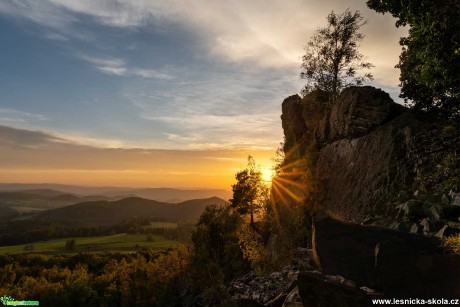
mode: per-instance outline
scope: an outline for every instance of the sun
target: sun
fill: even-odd
[[[269,167],[266,167],[261,169],[262,176],[262,180],[266,182],[271,182],[274,175],[274,171],[273,169]]]

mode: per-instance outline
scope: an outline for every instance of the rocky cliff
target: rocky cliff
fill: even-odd
[[[401,206],[412,199],[419,200],[417,211],[436,212],[436,217],[427,213],[426,216],[439,220],[445,212],[439,206],[460,205],[460,195],[456,193],[460,187],[459,159],[460,155],[460,142],[458,125],[446,123],[443,119],[416,114],[396,103],[382,90],[368,86],[364,87],[352,87],[345,89],[333,104],[326,103],[325,95],[319,92],[315,92],[303,98],[296,95],[288,97],[282,104],[282,124],[285,135],[284,150],[286,154],[285,164],[314,156],[314,163],[310,164],[308,171],[321,187],[321,193],[314,196],[320,199],[321,209],[336,218],[360,223],[374,217],[395,219],[396,215],[401,214]],[[413,222],[418,223],[423,217],[423,213],[416,222],[412,217],[405,216],[410,228]],[[440,228],[445,225],[438,225],[431,230]]]

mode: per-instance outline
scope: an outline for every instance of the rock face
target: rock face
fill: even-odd
[[[332,141],[344,138],[359,137],[368,133],[383,123],[389,117],[391,106],[395,104],[386,92],[369,87],[364,87],[358,91],[353,88],[349,88],[344,90],[340,97],[341,103],[333,104],[330,116],[330,133],[329,137]]]
[[[313,241],[314,259],[323,274],[337,274],[354,281],[359,286],[368,286],[384,293],[385,297],[406,298],[412,297],[423,298],[460,298],[460,254],[444,254],[438,239],[393,230],[385,228],[344,223],[325,216],[314,218],[313,229]]]
[[[333,104],[324,103],[321,93],[315,92],[301,99],[298,95],[287,98],[282,105],[282,123],[285,135],[286,164],[310,155],[312,146],[316,147],[314,169],[309,170],[322,186],[321,204],[323,210],[341,219],[362,223],[369,214],[384,216],[400,203],[410,199],[403,195],[412,195],[417,189],[426,194],[435,194],[441,197],[443,193],[449,193],[449,189],[455,189],[446,198],[455,206],[458,202],[456,193],[460,186],[460,139],[458,127],[445,126],[443,120],[424,118],[393,102],[388,94],[379,89],[368,87],[351,87],[344,90]]]

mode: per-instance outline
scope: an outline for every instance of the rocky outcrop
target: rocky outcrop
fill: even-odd
[[[344,90],[333,104],[325,103],[321,93],[315,92],[303,98],[296,95],[288,98],[282,104],[282,123],[285,135],[286,165],[312,155],[311,151],[314,146],[315,163],[310,165],[307,171],[321,186],[322,194],[314,196],[321,199],[321,209],[340,219],[361,223],[370,215],[395,218],[387,215],[395,212],[397,206],[409,200],[411,195],[418,190],[424,194],[437,196],[440,203],[443,192],[446,196],[452,188],[455,195],[460,187],[460,140],[458,127],[445,124],[442,120],[420,116],[393,102],[388,94],[379,89],[368,87],[351,87]],[[447,196],[452,205],[457,197]]]

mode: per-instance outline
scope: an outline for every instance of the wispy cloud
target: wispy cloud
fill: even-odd
[[[174,78],[170,75],[165,73],[163,73],[153,69],[148,69],[136,67],[131,67],[127,66],[124,60],[120,58],[105,57],[103,58],[87,56],[88,55],[81,55],[80,58],[92,64],[94,64],[97,69],[102,72],[108,74],[120,76],[133,76],[150,79],[170,80]]]
[[[47,121],[48,117],[45,115],[41,114],[37,114],[26,112],[16,110],[12,109],[0,108],[0,123],[3,122],[19,122],[40,121]]]
[[[45,36],[45,38],[56,41],[59,41],[66,42],[70,40],[65,36],[61,34],[57,33],[47,33]]]

